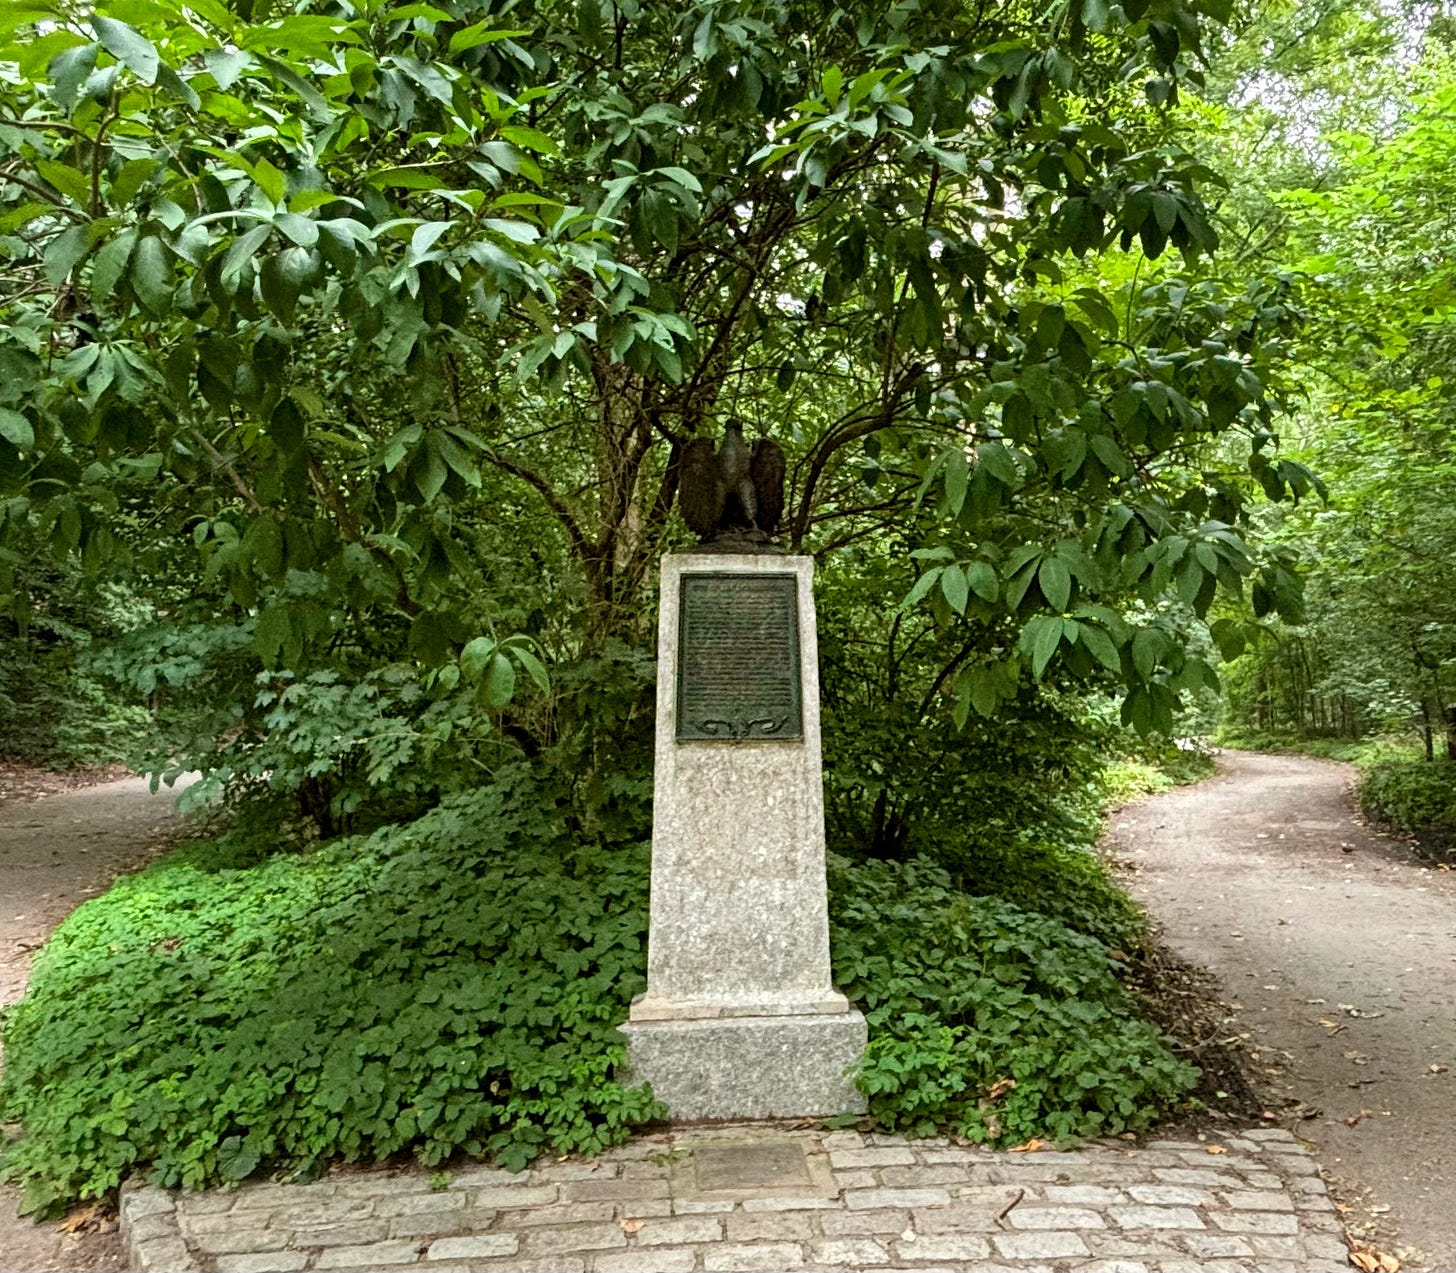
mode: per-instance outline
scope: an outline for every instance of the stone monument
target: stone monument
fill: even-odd
[[[634,1002],[625,1030],[633,1078],[648,1080],[674,1117],[682,1120],[827,1115],[865,1108],[845,1072],[858,1060],[867,1039],[866,1022],[831,984],[824,857],[824,825],[816,635],[811,558],[771,551],[750,510],[746,518],[758,541],[730,535],[693,552],[666,556],[662,565],[647,991]]]

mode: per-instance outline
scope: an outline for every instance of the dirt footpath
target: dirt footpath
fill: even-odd
[[[1113,820],[1112,851],[1134,868],[1133,889],[1163,925],[1167,942],[1183,957],[1207,967],[1219,978],[1273,1085],[1287,1101],[1279,1110],[1308,1115],[1286,1124],[1312,1145],[1317,1159],[1347,1199],[1358,1200],[1350,1221],[1374,1221],[1382,1246],[1397,1240],[1410,1267],[1456,1270],[1456,873],[1423,865],[1402,843],[1355,822],[1348,790],[1355,773],[1351,766],[1301,757],[1231,752],[1223,755],[1216,778],[1131,805]]]
[[[21,997],[29,971],[30,954],[73,908],[104,890],[116,874],[136,868],[165,841],[175,793],[164,789],[153,797],[145,780],[130,778],[26,802],[0,805],[0,1006]],[[17,1191],[0,1185],[0,1267],[31,1273],[73,1273],[119,1269],[123,1266],[115,1233],[62,1234],[55,1224],[37,1225],[16,1214]]]

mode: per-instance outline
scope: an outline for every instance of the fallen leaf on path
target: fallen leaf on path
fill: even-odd
[[[1352,1128],[1358,1125],[1362,1119],[1369,1117],[1372,1113],[1372,1110],[1362,1108],[1358,1114],[1342,1119],[1345,1125]]]
[[[90,1227],[100,1219],[103,1209],[103,1203],[97,1202],[87,1207],[75,1212],[70,1215],[57,1226],[59,1232],[66,1234],[72,1234]]]
[[[1428,1067],[1431,1074],[1439,1074],[1446,1073],[1449,1067],[1443,1064],[1432,1064]]]
[[[1025,1142],[1016,1146],[1011,1147],[1009,1152],[1020,1152],[1029,1153],[1038,1151],[1047,1148],[1046,1142],[1038,1138],[1033,1137]]]
[[[639,1232],[645,1225],[645,1221],[640,1219],[626,1219],[619,1222],[621,1228],[623,1232],[629,1235]]]
[[[1349,1255],[1350,1263],[1365,1273],[1400,1273],[1401,1263],[1397,1257],[1387,1252],[1367,1248],[1352,1250]]]
[[[1209,1154],[1224,1154],[1228,1151],[1225,1147],[1217,1145],[1210,1145],[1205,1147],[1205,1152]]]
[[[1017,1087],[1016,1080],[1009,1078],[1003,1078],[992,1085],[986,1094],[988,1099],[994,1101]]]

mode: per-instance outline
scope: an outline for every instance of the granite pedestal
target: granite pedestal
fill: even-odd
[[[649,1081],[675,1118],[683,1120],[824,1115],[863,1110],[863,1100],[845,1076],[866,1045],[866,1021],[830,983],[817,656],[811,557],[713,552],[669,555],[662,566],[651,888],[647,991],[632,1005],[626,1032],[633,1078]]]

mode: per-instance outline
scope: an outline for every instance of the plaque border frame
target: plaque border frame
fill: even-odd
[[[679,579],[678,622],[675,636],[674,741],[676,745],[694,745],[741,746],[759,744],[803,744],[806,740],[804,698],[799,576],[792,571],[691,570],[682,572]],[[793,676],[791,693],[797,728],[794,732],[738,738],[684,732],[686,725],[683,703],[685,658],[683,645],[687,613],[687,589],[690,581],[707,579],[742,582],[750,580],[784,580],[790,583],[792,623],[789,642]]]

